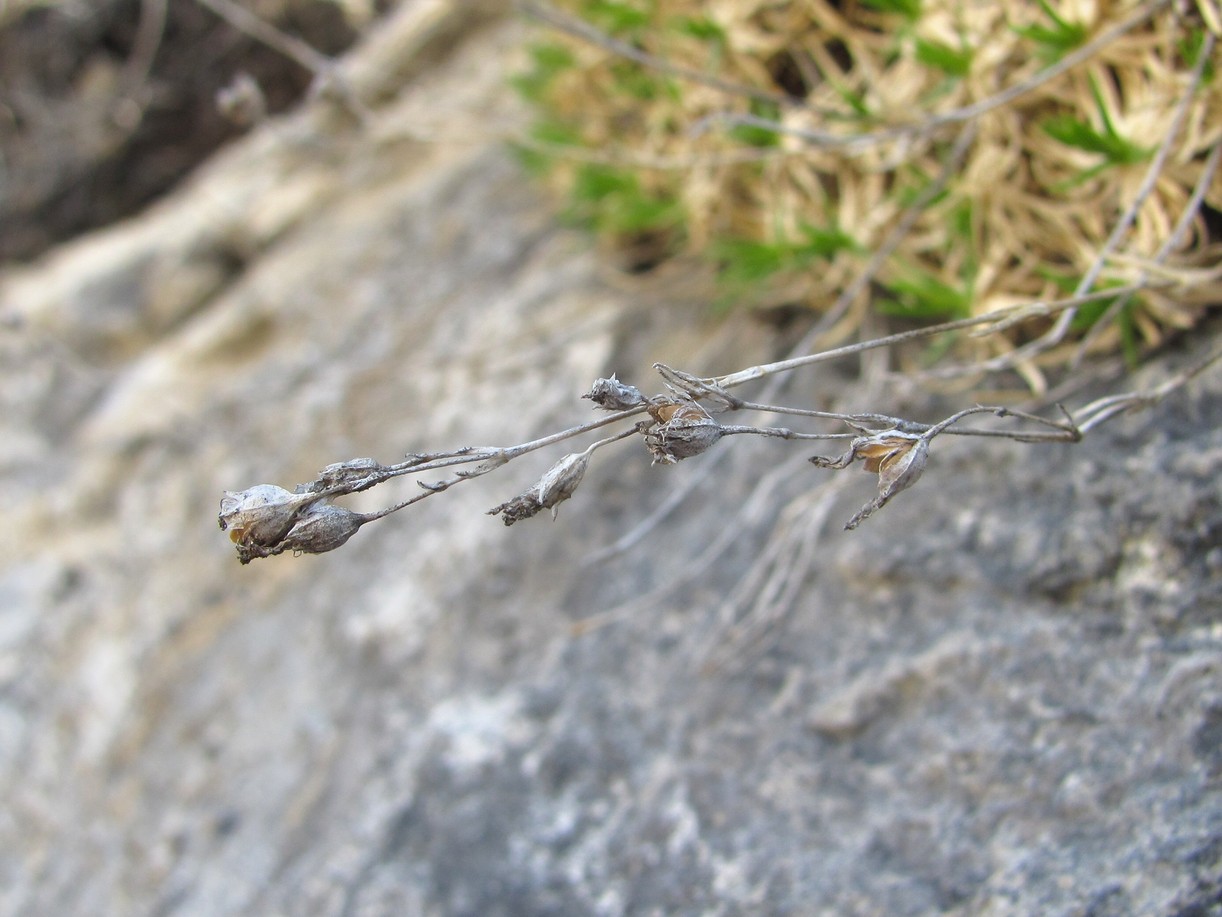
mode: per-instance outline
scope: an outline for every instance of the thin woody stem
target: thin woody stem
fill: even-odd
[[[943,113],[913,124],[899,125],[872,132],[842,135],[820,130],[812,130],[784,124],[776,120],[749,114],[721,114],[704,119],[697,129],[705,129],[714,122],[734,126],[750,126],[796,137],[816,146],[827,148],[861,149],[913,135],[927,135],[949,124],[969,122],[988,112],[1004,106],[1040,86],[1057,78],[1092,57],[1105,47],[1150,19],[1158,10],[1167,5],[1168,0],[1161,0],[1143,7],[1134,16],[1099,35],[1095,39],[1030,77],[1001,92],[968,106]]]
[[[242,32],[289,58],[316,76],[327,73],[334,64],[333,60],[319,52],[307,43],[288,35],[232,0],[197,0],[197,2]]]
[[[721,425],[722,435],[752,434],[790,440],[828,440],[852,438],[858,434],[848,433],[803,433],[784,428],[757,427],[742,425]]]
[[[683,66],[653,55],[603,32],[586,21],[565,15],[550,5],[539,0],[520,0],[518,6],[527,14],[563,32],[646,67],[730,94],[783,105],[791,100],[785,95],[719,78],[702,71]]]
[[[1198,375],[1211,365],[1222,360],[1222,347],[1217,347],[1208,355],[1147,392],[1132,392],[1109,396],[1096,400],[1078,410],[1076,415],[1083,418],[1077,425],[1083,434],[1116,415],[1136,407],[1147,407],[1157,403]]]
[[[1067,423],[1058,422],[1029,413],[1005,407],[978,406],[959,411],[942,421],[930,427],[922,435],[927,441],[943,433],[957,433],[961,435],[986,436],[998,436],[1022,442],[1038,442],[1053,441],[1076,442],[1081,439],[1081,432],[1070,416]],[[950,430],[952,426],[965,417],[982,413],[989,413],[999,417],[1015,417],[1052,428],[1052,430],[1043,432],[993,431],[972,429]]]
[[[645,411],[646,407],[643,405],[622,411],[616,412],[598,420],[584,424],[519,445],[500,450],[506,457],[507,461],[527,453],[611,424]],[[613,437],[611,441],[622,437]]]
[[[1024,303],[982,315],[898,333],[825,351],[752,367],[709,380],[714,386],[728,388],[771,375],[852,355],[866,351],[964,329],[1001,324],[1015,319],[1051,315],[1088,303],[1146,289],[1156,284],[1152,280],[1141,283],[1097,291],[1059,301]]]
[[[1192,194],[1185,206],[1176,225],[1169,236],[1160,246],[1153,259],[1153,265],[1160,265],[1178,247],[1198,213],[1218,167],[1222,149],[1222,140],[1212,146]],[[1098,336],[1131,301],[1133,294],[1126,294],[1110,306],[1101,318],[1094,322],[1082,339],[1072,365],[1076,368],[1084,357],[1089,347]],[[1139,281],[1150,275],[1148,270],[1139,274]]]
[[[502,462],[482,468],[478,468],[466,473],[460,473],[442,481],[421,484],[423,491],[405,500],[377,512],[367,515],[370,520],[380,518],[424,500],[433,495],[444,492],[454,485],[471,480],[489,472],[524,452],[517,451],[523,447],[515,447],[511,449],[499,450],[494,456],[515,452]],[[636,434],[636,428],[631,428],[595,442],[583,450],[583,455],[590,455],[598,449]],[[603,425],[620,417],[613,417],[603,420]],[[541,448],[537,440],[535,444],[523,444]],[[408,471],[420,471],[425,469],[418,467]],[[569,435],[578,435],[570,431],[564,431]],[[556,441],[554,437],[544,438]],[[440,467],[435,464],[428,467]],[[586,429],[592,428],[589,424]]]

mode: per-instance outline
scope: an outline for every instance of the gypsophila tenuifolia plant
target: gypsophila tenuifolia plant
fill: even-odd
[[[639,438],[652,464],[665,466],[702,456],[729,436],[749,435],[795,442],[848,441],[848,450],[837,456],[814,455],[810,462],[824,469],[844,469],[858,462],[878,479],[878,494],[846,522],[845,529],[854,528],[922,478],[936,439],[945,434],[1002,437],[1021,443],[1077,442],[1090,430],[1122,411],[1155,404],[1222,357],[1222,348],[1150,391],[1115,394],[1070,411],[1060,407],[1062,418],[1056,420],[1004,407],[973,405],[931,424],[875,412],[839,413],[744,400],[730,390],[751,381],[798,370],[803,367],[925,337],[974,327],[992,329],[1029,316],[1055,315],[1099,299],[1100,293],[1053,302],[1023,304],[980,317],[963,319],[758,366],[715,378],[702,378],[656,363],[663,389],[650,397],[613,377],[596,380],[586,395],[605,416],[528,442],[506,447],[463,447],[452,451],[408,454],[402,462],[387,465],[366,457],[328,465],[316,480],[290,491],[265,483],[223,495],[219,517],[220,528],[228,532],[242,563],[282,553],[324,553],[344,545],[360,527],[470,480],[494,472],[520,457],[612,425],[622,429],[554,462],[533,485],[515,497],[489,510],[508,526],[550,509],[554,519],[560,504],[572,498],[587,473],[596,452],[620,440]],[[336,504],[334,500],[406,475],[419,476],[420,493],[377,512],[357,513]],[[833,426],[829,431],[801,431],[788,428],[725,423],[721,417],[737,412],[777,413]],[[980,414],[1021,421],[1021,428],[963,427],[959,422]],[[436,473],[451,469],[448,477],[435,478]]]
[[[1202,206],[1219,206],[1217,177],[1222,142],[1207,115],[1221,98],[1212,58],[1222,26],[1212,0],[1103,5],[1080,21],[1051,3],[981,5],[969,19],[953,0],[863,0],[830,25],[798,4],[749,3],[713,8],[685,0],[562,0],[569,12],[541,0],[519,0],[519,8],[555,31],[557,39],[531,48],[532,67],[514,82],[544,116],[519,148],[568,177],[572,215],[631,244],[650,243],[656,257],[708,242],[726,277],[753,291],[772,286],[823,316],[791,358],[707,380],[658,364],[663,390],[649,396],[613,377],[598,380],[586,395],[606,416],[520,445],[410,454],[394,465],[363,458],[334,464],[292,493],[269,483],[224,495],[219,519],[244,562],[281,553],[324,553],[343,545],[361,526],[504,466],[524,455],[615,425],[622,429],[560,458],[530,487],[489,511],[510,525],[571,500],[601,448],[637,437],[654,465],[701,458],[730,436],[747,435],[793,441],[848,440],[847,452],[810,458],[817,467],[840,470],[857,463],[878,478],[878,493],[845,524],[851,530],[920,480],[941,435],[995,436],[1023,443],[1072,442],[1119,412],[1154,404],[1222,356],[1221,349],[1151,391],[1119,393],[1063,413],[1057,421],[1001,407],[971,406],[931,424],[874,412],[844,414],[773,404],[774,377],[758,402],[742,400],[731,389],[818,363],[925,337],[979,344],[969,362],[909,373],[924,378],[1012,371],[1042,394],[1048,367],[1073,366],[1108,330],[1127,356],[1196,321],[1222,288],[1222,276]],[[197,1],[315,73],[317,91],[338,97],[364,123],[372,115],[346,88],[335,62],[275,30],[230,0]],[[846,324],[861,328],[865,293],[873,287],[877,311],[944,323],[810,354],[820,332]],[[355,513],[333,501],[403,476],[418,476],[420,493],[375,513]],[[834,429],[809,431],[723,422],[734,411],[789,415]],[[1019,420],[1020,428],[960,426],[971,415]]]
[[[921,357],[952,355],[936,376],[974,375],[982,368],[1018,368],[1033,391],[1044,391],[1047,371],[1078,361],[1082,353],[1122,353],[1128,362],[1201,319],[1222,291],[1222,277],[1200,267],[1216,263],[1217,235],[1198,204],[1222,209],[1222,186],[1214,180],[1222,91],[1215,60],[1222,19],[1216,0],[1134,0],[1090,4],[1021,0],[966,5],[958,0],[862,0],[833,4],[776,3],[771,0],[517,0],[535,29],[514,82],[535,120],[517,141],[523,160],[569,203],[567,211],[639,267],[681,254],[704,256],[722,282],[722,301],[740,307],[798,306],[851,327],[879,312],[930,322],[985,314],[1007,304],[1135,283],[1150,272],[1178,273],[1188,296],[1133,295],[984,338],[959,339]],[[843,291],[865,274],[876,296],[842,299]],[[946,150],[962,141],[948,174]]]

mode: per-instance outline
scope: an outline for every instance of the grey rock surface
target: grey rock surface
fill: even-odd
[[[0,499],[0,903],[3,914],[455,914],[1201,915],[1222,913],[1222,379],[1215,368],[1153,411],[1122,416],[1075,446],[938,440],[923,480],[851,534],[839,527],[874,490],[865,474],[813,469],[793,445],[727,440],[711,473],[697,460],[652,469],[639,441],[596,461],[554,524],[544,516],[507,529],[483,512],[526,488],[556,456],[528,459],[367,527],[336,553],[238,564],[214,517],[221,492],[265,481],[292,486],[332,461],[470,444],[513,443],[588,419],[590,380],[610,373],[650,391],[652,360],[703,372],[733,370],[784,352],[784,337],[744,318],[714,320],[680,284],[610,282],[582,236],[562,228],[503,147],[498,130],[513,116],[502,75],[521,38],[518,24],[445,3],[412,2],[350,61],[354,83],[379,105],[361,132],[321,102],[224,150],[184,188],[145,214],[0,277]],[[856,405],[848,375],[824,368],[797,380],[788,398],[938,418],[943,407],[911,395]],[[1156,384],[1219,339],[1215,322],[1137,374],[1073,398]],[[607,557],[605,550],[687,483],[679,508],[638,541]],[[351,503],[366,512],[392,501],[377,489]]]

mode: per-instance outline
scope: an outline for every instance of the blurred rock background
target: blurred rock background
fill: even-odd
[[[265,481],[291,486],[339,459],[522,440],[587,420],[590,380],[611,373],[649,389],[652,361],[718,373],[783,355],[802,329],[746,316],[711,318],[698,277],[616,275],[524,176],[503,143],[519,115],[504,78],[521,47],[523,24],[495,3],[409,0],[386,10],[308,1],[260,5],[259,13],[326,54],[342,52],[342,81],[365,108],[302,95],[313,76],[192,3],[170,0],[155,53],[128,71],[150,3],[11,5],[0,10],[4,157],[0,201],[0,500],[0,910],[7,914],[983,914],[1204,915],[1222,912],[1222,385],[1215,368],[1153,411],[1121,417],[1076,446],[957,441],[935,451],[924,480],[852,534],[839,526],[874,490],[866,475],[812,470],[802,449],[729,440],[711,474],[697,461],[656,469],[633,440],[602,454],[555,524],[542,517],[507,530],[483,511],[526,488],[550,462],[528,459],[373,525],[334,554],[238,564],[214,517],[221,492]],[[857,391],[852,367],[826,367],[794,381],[788,400],[936,418],[962,404],[912,393]],[[1098,378],[1073,400],[1157,383],[1217,342],[1215,320],[1127,379]],[[241,137],[215,115],[214,94],[242,69],[262,84],[272,117]],[[700,477],[675,514],[620,551],[606,552],[681,484]],[[351,503],[368,511],[392,501],[380,489]]]

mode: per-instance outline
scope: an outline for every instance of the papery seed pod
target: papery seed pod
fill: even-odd
[[[833,469],[843,469],[857,459],[862,460],[864,471],[879,474],[879,491],[877,496],[858,511],[844,527],[851,530],[883,506],[893,497],[916,482],[923,472],[928,460],[929,440],[927,436],[895,430],[889,430],[853,438],[849,451],[837,457],[814,456],[810,460],[816,466]]]
[[[884,501],[915,483],[923,472],[927,463],[929,450],[929,441],[925,438],[919,438],[902,445],[899,445],[878,461],[880,496]],[[866,467],[870,468],[868,460]]]
[[[914,437],[898,443],[882,457],[866,457],[866,470],[870,470],[872,464],[877,468],[879,475],[879,491],[877,496],[858,511],[845,525],[846,530],[854,529],[874,512],[884,506],[898,493],[915,483],[924,470],[928,456],[928,439]]]
[[[221,529],[229,532],[230,540],[241,546],[257,545],[270,548],[279,543],[292,527],[302,509],[319,499],[314,494],[294,494],[276,485],[259,484],[240,492],[225,492],[221,501],[218,522]]]
[[[622,411],[645,404],[646,400],[639,390],[633,386],[627,385],[619,381],[614,374],[609,378],[602,378],[596,379],[590,391],[580,397],[593,401],[598,407],[611,411]]]
[[[280,546],[284,550],[304,553],[319,554],[333,550],[343,545],[370,517],[330,503],[319,502],[302,512],[289,532],[283,539]]]
[[[552,509],[553,520],[557,516],[559,504],[571,497],[584,476],[589,464],[589,453],[569,453],[551,467],[535,485],[515,498],[488,511],[489,516],[500,514],[506,526],[535,515],[544,509]]]
[[[678,461],[704,452],[717,442],[725,432],[712,416],[695,402],[662,400],[651,403],[648,410],[656,424],[644,431],[645,443],[653,458],[653,464],[673,464]]]

